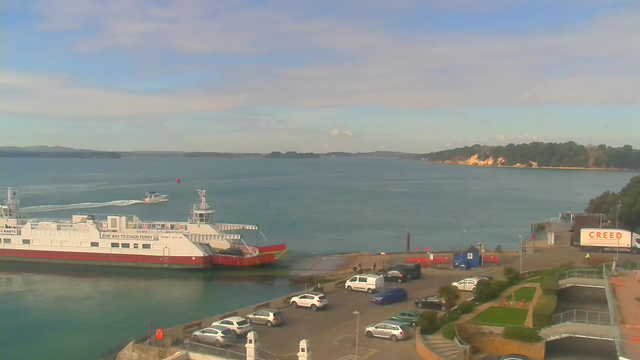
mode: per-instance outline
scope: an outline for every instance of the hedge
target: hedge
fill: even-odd
[[[536,330],[526,327],[511,326],[507,326],[503,331],[503,338],[508,339],[516,340],[524,342],[534,343],[542,341],[542,339]]]
[[[455,322],[450,322],[442,327],[441,332],[442,332],[442,336],[449,340],[453,340],[454,339],[456,334],[455,329]]]
[[[479,280],[474,291],[474,299],[479,302],[486,302],[496,298],[506,289],[510,286],[506,281],[500,280]]]
[[[542,328],[550,325],[551,317],[556,307],[557,303],[557,296],[553,295],[541,295],[533,309],[532,315],[533,323],[534,328]]]
[[[474,308],[475,304],[471,301],[465,301],[458,305],[457,310],[462,314],[467,314],[472,312]]]
[[[546,295],[555,295],[559,287],[559,283],[558,276],[554,274],[552,275],[548,275],[543,277],[540,286],[543,294]]]
[[[417,326],[420,327],[422,334],[432,334],[439,329],[438,317],[436,311],[425,311],[420,314],[417,322]]]

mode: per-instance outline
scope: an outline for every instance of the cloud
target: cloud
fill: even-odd
[[[337,129],[335,129],[329,132],[330,136],[335,138],[342,137],[352,137],[353,135],[353,133],[351,131],[347,130],[341,131]]]
[[[370,18],[318,15],[300,10],[307,5],[281,0],[254,7],[235,1],[173,0],[159,3],[154,1],[44,0],[38,4],[42,31],[52,32],[69,31],[75,49],[86,52],[100,52],[112,49],[129,51],[133,54],[154,54],[148,50],[168,51],[184,59],[192,59],[204,54],[231,54],[233,59],[241,59],[238,65],[186,65],[191,71],[220,74],[222,88],[175,88],[163,93],[143,93],[112,90],[88,85],[68,75],[10,71],[3,69],[3,111],[27,114],[84,118],[106,116],[122,118],[202,113],[261,106],[281,106],[310,108],[371,106],[403,109],[481,107],[527,105],[640,105],[640,76],[637,70],[640,58],[636,34],[640,33],[640,11],[636,8],[604,14],[590,21],[566,27],[562,32],[547,30],[518,34],[408,32],[400,28],[386,27]],[[312,59],[293,65],[278,61],[264,61],[274,54],[294,55]],[[342,137],[350,137],[344,127],[337,126]],[[500,6],[510,6],[510,0],[499,0]],[[406,0],[403,6],[412,7],[416,4]],[[156,77],[166,76],[159,67]],[[470,1],[458,0],[454,5]]]

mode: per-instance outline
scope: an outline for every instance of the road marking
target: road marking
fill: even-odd
[[[348,336],[346,335],[342,335],[338,337],[333,340],[334,345],[335,344],[339,344],[339,341],[344,338]]]
[[[359,358],[356,359],[356,357],[354,354],[341,357],[336,360],[339,360],[363,360],[370,357],[374,355],[377,351],[372,349],[366,348],[360,348],[361,350],[365,350],[369,352],[366,355],[362,356],[362,355],[357,357]]]

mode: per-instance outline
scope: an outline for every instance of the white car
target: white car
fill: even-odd
[[[230,329],[222,326],[214,326],[199,330],[193,333],[192,337],[192,341],[199,343],[208,343],[213,344],[217,347],[219,347],[230,344],[234,341],[236,337],[236,333]]]
[[[290,305],[296,308],[300,306],[303,307],[310,307],[314,312],[319,308],[327,307],[329,303],[327,298],[324,294],[316,292],[309,292],[293,297],[290,301]]]
[[[460,280],[461,281],[453,282],[451,285],[459,290],[464,291],[474,291],[477,285],[478,281],[483,280],[489,280],[489,278],[481,276],[477,277],[473,277]]]
[[[217,326],[215,325],[223,326],[232,330],[238,335],[245,335],[253,330],[252,325],[244,318],[236,316],[232,316],[234,317],[229,317],[212,323],[211,326]]]

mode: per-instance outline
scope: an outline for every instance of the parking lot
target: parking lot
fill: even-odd
[[[354,358],[356,349],[356,333],[358,337],[358,359],[417,359],[414,349],[414,338],[394,343],[389,340],[378,338],[368,338],[363,334],[365,326],[385,320],[390,316],[406,309],[416,309],[413,301],[424,296],[436,294],[439,287],[460,279],[468,274],[461,273],[432,276],[424,276],[420,279],[401,284],[386,282],[385,287],[401,287],[406,289],[409,295],[409,301],[383,306],[371,303],[371,295],[363,292],[350,292],[343,290],[328,295],[329,307],[314,312],[307,308],[286,308],[282,310],[286,320],[285,325],[269,328],[263,325],[253,324],[254,331],[258,333],[259,355],[265,359],[296,359],[299,341],[303,339],[310,340],[310,348],[316,358],[345,360]],[[231,346],[231,350],[244,354],[245,337],[241,337],[236,340],[236,345]],[[198,351],[220,355],[221,351],[198,346]],[[473,294],[470,292],[461,292],[462,299],[468,299]],[[360,312],[359,318],[353,311]]]

